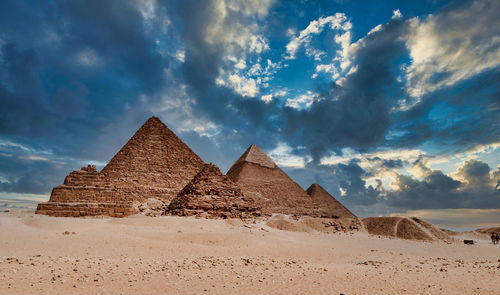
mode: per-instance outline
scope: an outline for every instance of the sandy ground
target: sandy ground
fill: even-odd
[[[264,221],[247,225],[238,220],[213,220],[177,217],[162,217],[156,218],[137,216],[120,219],[100,218],[96,219],[70,218],[56,218],[31,214],[31,213],[0,213],[0,294],[347,294],[500,294],[500,247],[483,240],[472,246],[455,243],[409,241],[371,236],[364,232],[352,234],[330,234],[318,232],[293,232],[279,230],[266,226]]]

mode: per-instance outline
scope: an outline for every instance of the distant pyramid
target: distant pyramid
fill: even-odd
[[[54,216],[91,216],[95,215],[124,216],[137,213],[133,206],[135,202],[142,202],[149,198],[157,198],[167,202],[173,199],[177,194],[203,166],[203,161],[164,124],[157,117],[151,117],[145,123],[113,158],[101,172],[96,171],[95,166],[90,165],[79,170],[71,172],[66,178],[64,184],[58,186],[53,189],[49,201],[38,205],[36,213]]]
[[[177,197],[172,200],[167,209],[166,213],[183,216],[198,215],[205,213],[213,217],[233,218],[240,217],[259,216],[260,212],[258,207],[253,199],[246,197],[238,186],[226,176],[222,174],[217,166],[212,164],[205,164],[201,171],[184,187]]]
[[[309,195],[283,171],[279,168],[273,160],[268,156],[257,146],[252,144],[232,166],[226,174],[231,180],[238,184],[246,195],[255,199],[258,204],[262,206],[262,212],[266,214],[278,213],[300,215],[317,215],[316,211]]]
[[[341,218],[346,218],[357,219],[357,217],[345,207],[336,199],[318,184],[316,183],[310,186],[306,191],[308,195],[312,198],[313,204],[320,210],[322,217],[326,217],[330,218],[334,217]]]

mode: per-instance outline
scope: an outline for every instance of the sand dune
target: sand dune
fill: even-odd
[[[276,216],[269,220],[263,219],[245,223],[238,219],[216,220],[168,216],[153,218],[138,215],[120,219],[102,218],[56,218],[31,213],[0,213],[0,230],[2,234],[0,245],[0,294],[156,294],[161,293],[184,294],[426,294],[498,294],[498,276],[500,272],[500,248],[485,241],[471,247],[457,242],[452,243],[412,241],[374,236],[365,232],[333,233],[315,229],[323,221],[313,220],[295,220],[286,216]],[[303,231],[280,230],[268,224],[273,220],[285,220],[290,224],[307,229]]]

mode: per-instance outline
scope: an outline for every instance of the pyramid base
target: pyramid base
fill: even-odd
[[[123,217],[135,214],[138,212],[134,209],[131,202],[117,202],[95,203],[81,203],[75,202],[71,203],[59,202],[50,202],[39,203],[37,207],[36,214],[41,214],[56,217],[74,217],[97,216]]]
[[[217,210],[213,210],[193,209],[184,208],[180,209],[175,209],[167,210],[163,215],[186,216],[190,216],[203,217],[211,219],[227,219],[232,218],[249,219],[262,216],[261,215],[260,211],[247,211],[249,212],[234,210],[235,211]]]

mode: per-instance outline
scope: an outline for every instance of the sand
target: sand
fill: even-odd
[[[473,238],[479,243],[470,246],[458,243],[412,241],[370,235],[365,232],[331,234],[302,227],[300,231],[281,230],[268,226],[266,220],[246,224],[238,219],[220,220],[168,216],[158,217],[133,216],[119,219],[107,218],[57,218],[27,213],[0,213],[0,294],[246,294],[500,294],[500,246],[494,246],[486,239]],[[466,236],[455,236],[460,240]]]

